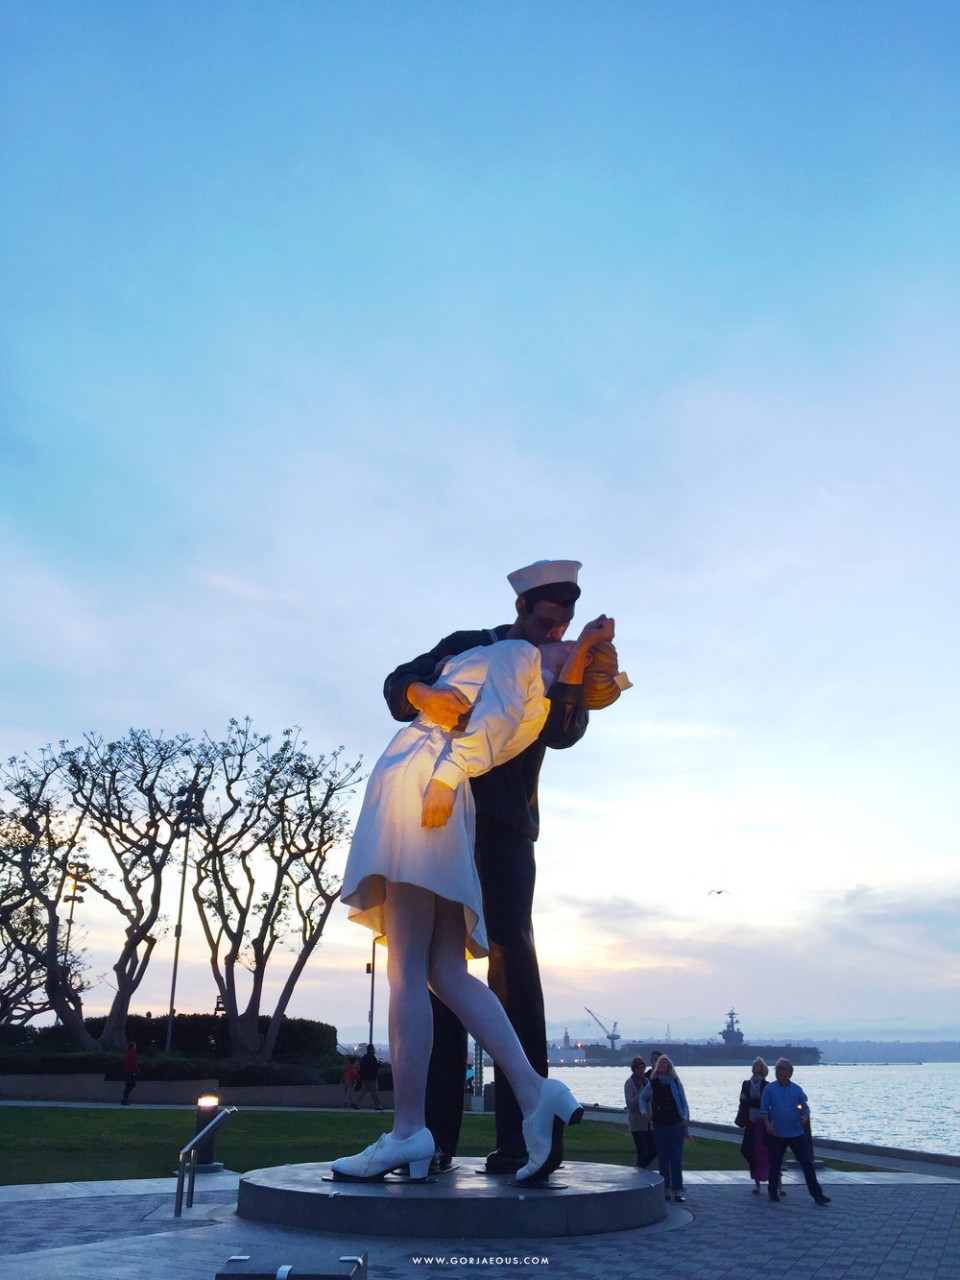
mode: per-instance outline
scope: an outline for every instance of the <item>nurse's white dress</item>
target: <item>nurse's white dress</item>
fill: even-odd
[[[350,908],[350,919],[373,930],[378,937],[385,933],[385,881],[412,883],[463,905],[467,955],[480,958],[488,953],[480,886],[474,859],[475,811],[469,780],[518,755],[538,737],[548,714],[539,650],[523,640],[505,640],[468,650],[447,662],[435,687],[457,688],[474,705],[465,731],[445,731],[420,716],[399,730],[371,772],[349,853],[341,897]],[[428,829],[421,826],[421,806],[427,783],[434,777],[457,791],[453,811],[445,827]]]

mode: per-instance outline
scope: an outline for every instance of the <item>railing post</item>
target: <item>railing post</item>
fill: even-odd
[[[190,1154],[190,1161],[187,1196],[187,1209],[193,1208],[197,1162],[197,1148],[195,1145]]]
[[[184,1156],[182,1151],[179,1155],[177,1177],[177,1183],[175,1205],[175,1217],[179,1218],[182,1214],[182,1210],[184,1186]]]

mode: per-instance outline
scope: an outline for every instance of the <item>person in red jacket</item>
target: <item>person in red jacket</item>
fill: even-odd
[[[358,1104],[355,1095],[359,1091],[360,1081],[359,1067],[355,1056],[350,1056],[342,1074],[342,1083],[344,1090],[344,1106],[354,1109],[358,1109]]]
[[[125,1082],[124,1092],[121,1101],[121,1105],[129,1105],[129,1098],[135,1086],[140,1069],[136,1043],[133,1039],[128,1042],[123,1064],[123,1071]]]

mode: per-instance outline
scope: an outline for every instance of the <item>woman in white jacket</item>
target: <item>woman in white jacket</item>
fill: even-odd
[[[390,992],[389,1033],[394,1082],[394,1130],[356,1156],[337,1159],[332,1168],[339,1177],[375,1178],[406,1164],[413,1179],[425,1178],[434,1152],[434,1141],[424,1122],[425,1088],[432,1041],[431,988],[487,1050],[508,1078],[524,1117],[523,1129],[529,1160],[517,1175],[518,1182],[547,1176],[562,1160],[562,1144],[553,1138],[555,1117],[567,1124],[579,1122],[583,1111],[569,1090],[557,1080],[544,1080],[530,1065],[497,997],[467,970],[465,957],[487,954],[481,894],[473,857],[475,816],[469,780],[514,757],[537,739],[548,711],[543,685],[590,661],[591,651],[602,644],[611,651],[612,620],[601,618],[587,625],[575,643],[554,643],[538,649],[522,640],[507,640],[468,651],[446,662],[439,683],[462,691],[473,706],[464,729],[447,732],[421,717],[400,729],[371,773],[345,871],[342,896],[354,919],[387,940]],[[607,657],[592,682],[589,666],[584,675],[584,706],[608,705],[620,692]]]

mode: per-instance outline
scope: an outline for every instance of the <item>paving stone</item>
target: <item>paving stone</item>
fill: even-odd
[[[830,1208],[816,1211],[802,1188],[777,1207],[761,1204],[738,1183],[691,1183],[687,1205],[671,1206],[667,1221],[654,1227],[610,1235],[523,1242],[525,1252],[550,1258],[547,1266],[453,1268],[414,1260],[427,1254],[451,1256],[450,1241],[417,1242],[386,1238],[365,1240],[323,1236],[324,1251],[369,1252],[369,1280],[451,1280],[487,1274],[502,1280],[529,1280],[538,1273],[554,1280],[578,1280],[586,1273],[607,1280],[635,1280],[636,1274],[660,1271],[675,1280],[960,1280],[960,1183],[899,1183],[895,1175],[881,1175],[887,1181],[837,1186]],[[0,1275],[26,1280],[47,1280],[64,1275],[72,1280],[210,1280],[231,1254],[242,1252],[305,1268],[316,1253],[316,1239],[301,1232],[244,1222],[234,1215],[235,1191],[198,1188],[197,1206],[177,1220],[172,1217],[173,1183],[147,1183],[148,1194],[134,1194],[140,1184],[129,1183],[129,1194],[96,1195],[94,1188],[43,1188],[33,1191],[0,1188]],[[456,1255],[522,1255],[518,1241],[455,1241]]]

